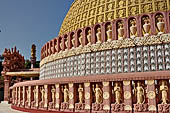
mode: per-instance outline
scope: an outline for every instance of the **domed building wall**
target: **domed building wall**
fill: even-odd
[[[11,88],[13,93],[13,108],[18,109],[22,108],[28,110],[39,110],[68,112],[117,113],[117,112],[124,113],[162,113],[164,112],[169,113],[170,104],[168,101],[170,98],[169,94],[170,64],[170,0],[75,0],[64,20],[60,30],[59,36],[51,40],[44,45],[41,50],[40,80],[20,83],[16,84]],[[20,93],[23,97],[22,99],[15,94]],[[22,101],[22,105],[20,106],[15,102]],[[18,92],[22,90],[24,93]]]

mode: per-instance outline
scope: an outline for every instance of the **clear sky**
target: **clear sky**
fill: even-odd
[[[19,49],[22,55],[26,57],[25,59],[26,59],[30,58],[31,46],[33,43],[36,44],[37,48],[37,59],[40,60],[40,55],[41,47],[48,41],[58,36],[58,33],[63,20],[68,11],[70,7],[70,6],[74,0],[0,0],[0,31],[1,29],[0,36],[0,54],[2,54],[4,50],[4,48],[11,48],[15,46]]]

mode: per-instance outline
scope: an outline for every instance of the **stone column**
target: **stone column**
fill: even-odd
[[[9,99],[9,93],[8,95],[9,89],[9,81],[10,83],[9,78],[6,74],[4,77],[4,101],[8,101]]]
[[[18,106],[20,106],[21,100],[21,87],[18,87]]]
[[[84,83],[85,97],[85,109],[86,113],[90,113],[91,109],[92,98],[91,97],[92,93],[91,95],[92,91],[91,93],[90,83]]]
[[[44,108],[47,109],[48,107],[48,85],[44,85],[45,93],[44,98],[45,98],[44,102],[45,100],[44,104]]]
[[[132,83],[131,85],[131,81],[123,81],[123,85],[124,95],[124,103],[125,105],[124,110],[128,112],[128,113],[132,113],[132,100],[131,87]]]
[[[103,82],[103,101],[104,107],[103,105],[103,110],[108,113],[110,110],[111,99],[110,92],[111,91],[110,88],[110,83],[108,82]]]
[[[35,107],[38,108],[39,104],[39,86],[37,84],[36,89],[36,98],[35,102],[36,100]]]
[[[154,112],[156,113],[157,108],[156,107],[156,100],[155,87],[155,81],[153,80],[147,80],[147,90],[148,104],[148,108],[149,112],[155,113]]]
[[[55,96],[56,94],[55,98],[56,96],[56,101],[55,108],[58,112],[60,108],[61,99],[60,101],[60,90],[59,86],[61,85],[57,84],[54,86],[56,87],[56,91]]]
[[[18,97],[18,88],[16,87],[15,97],[16,95],[15,100],[15,105],[17,105]]]
[[[31,86],[28,86],[28,93],[29,91],[28,95],[29,99],[28,97],[28,107],[31,107],[31,100],[32,102],[31,95],[31,91],[32,93],[31,88]]]
[[[73,83],[69,83],[69,110],[73,112],[74,110],[74,103],[75,105],[74,96],[75,95],[74,88],[74,84]]]
[[[25,86],[23,86],[22,97],[23,95],[23,101],[22,105],[24,108],[25,104],[25,97],[26,99],[25,94]]]

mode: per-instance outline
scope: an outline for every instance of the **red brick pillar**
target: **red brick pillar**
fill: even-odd
[[[74,103],[75,105],[74,96],[75,95],[74,88],[74,84],[73,83],[69,83],[69,110],[73,112],[74,110]]]
[[[55,92],[56,97],[55,95],[56,99],[55,109],[58,111],[60,110],[60,102],[61,104],[60,96],[60,92],[61,94],[59,84],[57,84],[55,85],[56,89],[56,94]]]
[[[86,113],[90,113],[91,109],[91,105],[92,101],[91,103],[92,99],[91,97],[92,93],[91,95],[92,91],[91,93],[90,83],[84,83],[84,86],[85,90],[84,88],[85,92],[85,109]]]
[[[147,92],[148,104],[148,108],[149,112],[155,113],[154,112],[156,113],[157,108],[156,107],[156,100],[155,87],[155,81],[153,80],[147,80]]]
[[[108,82],[103,82],[103,100],[104,108],[103,106],[104,111],[108,112],[106,113],[110,112],[110,107],[111,101],[110,90],[111,92],[110,87],[110,83]]]
[[[132,92],[131,86],[131,84],[132,86],[131,81],[123,81],[123,85],[124,95],[124,103],[125,105],[124,110],[130,112],[128,113],[132,113],[132,97],[131,90]]]
[[[4,101],[9,101],[9,92],[8,94],[9,90],[9,81],[10,83],[9,78],[6,74],[4,77]]]

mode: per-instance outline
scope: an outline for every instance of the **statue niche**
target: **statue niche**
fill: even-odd
[[[101,43],[102,39],[101,34],[101,28],[99,26],[96,31],[97,31],[96,34],[97,42],[95,43]]]
[[[132,18],[134,19],[130,19],[129,21],[130,29],[129,27],[130,31],[130,38],[134,39],[137,35],[137,30],[136,19]]]
[[[63,48],[63,42],[62,37],[59,42],[60,42],[60,52],[62,52]]]
[[[45,90],[43,86],[41,88],[40,86],[40,91],[41,97],[40,95],[41,100],[39,104],[40,109],[41,108],[44,108],[45,98]]]
[[[92,37],[91,33],[91,29],[90,28],[87,32],[87,42],[88,40],[87,45],[91,45],[91,35]]]
[[[63,94],[63,102],[61,104],[61,110],[64,111],[69,109],[69,90],[67,85],[62,85],[61,87],[61,91]]]
[[[143,35],[145,36],[149,36],[151,31],[151,27],[150,18],[148,16],[144,16],[143,18],[142,16],[142,20],[143,30]]]
[[[85,110],[84,96],[84,88],[82,84],[79,84],[78,87],[77,91],[78,93],[78,103],[75,104],[75,106],[76,112],[80,112]]]
[[[34,109],[36,106],[36,94],[37,90],[36,92],[36,87],[34,87],[33,92],[33,97],[34,97],[32,102],[31,103],[31,107]]]
[[[158,34],[159,35],[163,34],[165,31],[165,27],[164,16],[161,14],[157,14],[155,17],[157,30]]]
[[[75,46],[75,35],[74,33],[71,37],[72,48],[76,47]]]
[[[107,40],[109,43],[112,39],[112,27],[109,23],[109,26],[108,24],[106,29],[108,30],[106,32],[107,36]]]
[[[56,91],[55,86],[51,86],[51,102],[49,102],[49,109],[51,110],[55,109],[55,106],[56,102],[55,97]]]
[[[82,47],[83,43],[83,35],[81,31],[78,35],[78,38],[80,45],[78,46]]]
[[[114,104],[111,104],[111,109],[112,113],[116,112],[120,112],[124,111],[124,104],[122,102],[122,93],[123,95],[122,90],[122,86],[120,82],[115,82],[113,86],[112,93],[115,100]]]
[[[119,21],[117,24],[117,30],[118,36],[118,40],[123,40],[124,38],[125,31],[124,30],[124,25],[123,21]]]

